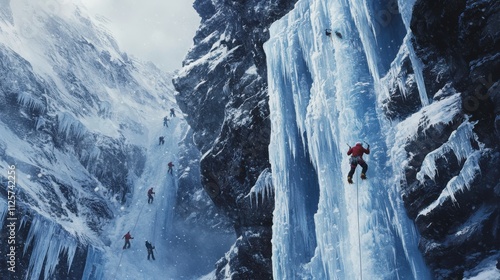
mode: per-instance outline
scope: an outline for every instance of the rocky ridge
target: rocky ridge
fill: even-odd
[[[194,143],[201,152],[200,170],[203,186],[216,206],[226,214],[234,228],[238,240],[231,251],[217,265],[216,272],[218,280],[228,273],[237,279],[271,279],[271,233],[273,202],[272,197],[268,197],[265,203],[257,207],[253,207],[250,192],[260,175],[270,167],[268,159],[268,147],[270,136],[270,127],[267,91],[265,55],[262,46],[269,36],[267,27],[293,7],[294,1],[247,1],[243,2],[227,0],[216,1],[196,0],[194,6],[202,20],[194,40],[194,45],[187,55],[182,69],[172,82],[179,93],[176,97],[178,105],[186,115],[186,119],[192,128]],[[225,271],[228,266],[231,271]],[[229,261],[232,265],[226,266]]]

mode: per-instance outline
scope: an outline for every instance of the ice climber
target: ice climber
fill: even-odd
[[[173,169],[171,168],[175,165],[171,162],[169,162],[168,165],[168,173],[172,174],[173,173]]]
[[[170,111],[170,117],[172,118],[176,116],[175,113],[174,108],[171,108]]]
[[[155,248],[151,243],[146,240],[145,245],[147,249],[148,254],[147,257],[148,261],[149,260],[151,256],[153,261],[154,259],[155,261],[154,253],[153,251]]]
[[[164,136],[160,136],[159,139],[159,145],[163,145],[165,143],[164,138]]]
[[[153,190],[153,188],[150,188],[148,191],[147,196],[148,194],[148,204],[149,204],[153,203],[154,197],[152,196],[156,193]]]
[[[123,247],[123,249],[131,248],[130,247],[130,239],[134,239],[130,234],[129,230],[122,238],[123,239],[125,239],[125,243]]]
[[[354,147],[349,147],[349,149],[347,153],[347,155],[351,155],[351,157],[349,161],[350,163],[351,168],[349,172],[347,177],[348,183],[353,184],[352,177],[358,164],[362,167],[361,178],[362,179],[366,179],[366,174],[368,167],[366,163],[362,158],[363,154],[369,154],[370,152],[370,146],[368,145],[366,149],[362,146],[362,143],[358,142],[357,142]]]
[[[163,119],[163,126],[169,127],[168,126],[168,118],[166,115]]]

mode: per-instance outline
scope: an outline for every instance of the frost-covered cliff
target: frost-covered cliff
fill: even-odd
[[[450,121],[432,125],[427,125],[432,118],[420,115],[420,127],[406,143],[405,147],[409,160],[405,167],[405,182],[402,186],[402,194],[409,216],[414,219],[421,235],[419,246],[436,278],[472,278],[477,275],[491,279],[500,277],[498,270],[500,263],[500,171],[494,167],[500,165],[500,100],[498,88],[500,75],[500,33],[499,29],[500,5],[497,1],[468,1],[462,0],[451,5],[446,1],[416,1],[410,25],[414,38],[412,42],[417,55],[422,62],[422,75],[428,95],[436,104],[459,95],[457,107],[448,116]]]
[[[150,124],[161,126],[161,118],[174,102],[170,76],[150,64],[135,61],[120,51],[111,36],[78,6],[69,1],[7,1],[0,1],[0,163],[2,186],[0,193],[0,221],[3,226],[0,250],[3,259],[11,251],[3,228],[11,222],[15,222],[15,272],[10,272],[4,262],[0,269],[0,275],[14,279],[100,279],[104,274],[104,248],[111,243],[105,232],[122,207],[129,206],[133,185],[144,169],[146,145],[150,143]],[[12,188],[4,188],[4,182],[13,181]],[[7,173],[13,165],[16,178]]]

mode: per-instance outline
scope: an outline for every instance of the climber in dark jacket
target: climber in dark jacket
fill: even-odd
[[[168,168],[167,172],[171,174],[173,174],[173,169],[171,168],[175,165],[171,162],[168,163]]]
[[[153,261],[154,259],[155,261],[154,253],[153,251],[155,248],[151,243],[146,240],[145,245],[147,249],[148,254],[147,259],[149,260],[151,256]]]
[[[152,196],[156,193],[153,190],[153,188],[150,188],[148,191],[147,196],[148,194],[148,204],[149,204],[153,203],[154,197]]]
[[[362,179],[366,179],[366,174],[368,167],[366,163],[362,158],[363,154],[369,154],[370,152],[369,146],[365,149],[360,142],[357,142],[355,146],[354,147],[350,147],[347,153],[347,155],[351,155],[351,157],[349,161],[350,163],[351,168],[348,174],[348,183],[353,184],[352,177],[358,164],[362,167],[361,178]]]

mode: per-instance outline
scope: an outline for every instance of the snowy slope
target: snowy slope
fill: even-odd
[[[168,237],[171,232],[173,213],[175,206],[175,196],[177,192],[176,173],[168,174],[166,162],[170,161],[177,162],[179,136],[185,129],[184,124],[178,119],[174,119],[167,129],[156,126],[159,119],[149,123],[150,127],[157,127],[148,138],[152,140],[149,145],[146,157],[145,171],[135,185],[130,206],[122,209],[122,213],[109,228],[109,237],[112,243],[107,253],[107,262],[104,279],[175,279],[175,268],[171,266],[172,260]],[[145,245],[146,239],[156,247],[154,253],[156,260],[147,261],[147,251]],[[131,248],[122,250],[123,242],[122,237],[128,230],[134,238],[131,242]],[[155,193],[153,204],[147,204],[147,190],[152,187]],[[162,135],[167,134],[165,144],[161,145],[155,140]]]

